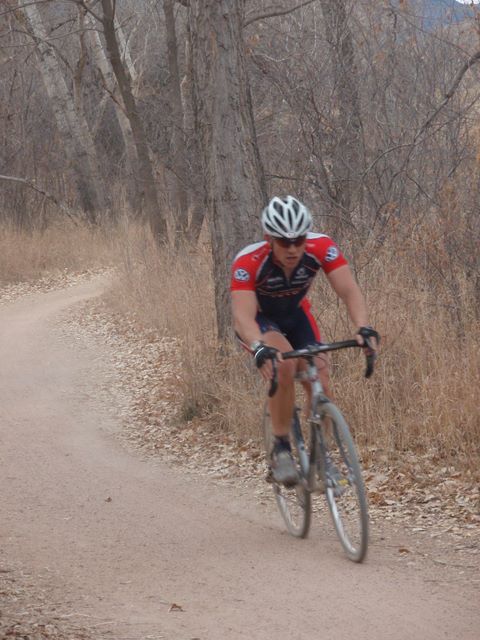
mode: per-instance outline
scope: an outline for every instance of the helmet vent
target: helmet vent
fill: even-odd
[[[273,208],[281,215],[283,214],[283,209],[282,205],[278,202],[274,202],[273,204]]]

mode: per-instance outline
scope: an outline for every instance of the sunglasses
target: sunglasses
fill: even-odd
[[[307,237],[308,236],[304,235],[294,239],[278,238],[275,237],[275,241],[280,247],[284,248],[288,248],[293,245],[293,246],[298,247],[302,246],[305,242]]]

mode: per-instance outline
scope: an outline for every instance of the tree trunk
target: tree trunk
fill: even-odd
[[[114,74],[94,20],[91,14],[86,14],[88,29],[84,32],[89,43],[91,53],[103,80],[107,94],[112,97],[116,116],[122,135],[124,144],[127,170],[130,178],[127,188],[127,198],[133,210],[137,212],[139,201],[139,195],[136,182],[137,164],[137,157],[134,138],[130,124],[125,112],[125,107],[116,82]]]
[[[139,86],[139,75],[133,61],[127,39],[121,26],[115,16],[114,18],[115,32],[117,36],[120,52],[120,56],[128,72],[131,82],[133,96],[137,98]]]
[[[138,162],[139,187],[143,198],[146,216],[150,224],[153,233],[158,243],[164,243],[168,241],[167,228],[165,218],[159,206],[154,178],[153,169],[150,159],[146,136],[132,91],[130,78],[120,58],[120,53],[115,31],[114,18],[114,7],[111,0],[102,0],[103,17],[102,21],[108,54],[125,108],[126,115],[130,124],[135,145]]]
[[[78,113],[85,117],[85,112],[83,94],[83,78],[85,69],[87,62],[87,54],[85,44],[85,11],[80,6],[77,8],[78,16],[78,27],[80,51],[79,50],[78,60],[73,75],[73,93],[75,106]]]
[[[44,84],[50,100],[56,123],[63,140],[65,152],[69,158],[74,171],[74,176],[81,206],[90,222],[95,223],[98,216],[98,211],[105,208],[105,199],[104,190],[100,177],[99,165],[94,144],[85,118],[76,110],[74,97],[67,86],[54,50],[48,43],[48,36],[37,4],[27,4],[18,10],[17,16],[25,16],[27,27],[35,41],[41,64],[40,68]]]
[[[172,112],[171,120],[172,130],[172,166],[175,182],[175,210],[174,222],[176,242],[185,236],[188,225],[188,201],[187,182],[186,149],[183,125],[183,111],[178,64],[178,52],[175,23],[174,8],[174,0],[164,0],[163,5],[166,25],[169,72],[169,93]]]
[[[332,53],[332,69],[339,116],[337,125],[338,143],[334,154],[332,170],[336,180],[335,198],[343,208],[343,216],[351,217],[352,211],[361,207],[362,186],[360,180],[364,164],[364,149],[360,102],[358,91],[358,80],[352,34],[350,30],[345,0],[321,0],[326,38]]]
[[[191,243],[197,242],[205,219],[206,207],[206,197],[202,169],[202,155],[197,124],[198,120],[198,112],[194,87],[193,76],[192,41],[189,20],[186,22],[187,35],[185,47],[185,75],[181,84],[181,92],[183,115],[183,126],[186,142],[186,156],[188,160],[187,170],[189,175],[189,217],[188,238]]]
[[[219,338],[224,341],[230,329],[229,298],[228,294],[230,266],[236,252],[257,235],[259,213],[266,200],[262,168],[259,157],[250,101],[243,36],[244,0],[191,0],[189,4],[189,16],[192,39],[192,52],[195,94],[198,108],[197,123],[201,145],[203,174],[205,183],[206,205],[214,260],[215,296]]]

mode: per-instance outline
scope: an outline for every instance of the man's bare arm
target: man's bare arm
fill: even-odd
[[[345,265],[326,275],[333,289],[345,304],[350,318],[357,329],[360,327],[368,325],[368,317],[365,299],[359,287],[354,278],[349,266]]]
[[[234,327],[236,332],[244,342],[248,345],[255,341],[261,340],[262,336],[255,318],[258,310],[257,299],[254,291],[233,291],[231,295],[232,301],[232,307]]]

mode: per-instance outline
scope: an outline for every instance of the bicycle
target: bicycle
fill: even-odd
[[[368,511],[366,494],[357,453],[348,425],[337,406],[325,396],[318,374],[315,356],[321,353],[360,346],[354,339],[347,341],[312,345],[298,350],[282,353],[283,359],[302,358],[307,361],[307,372],[295,378],[306,380],[310,383],[312,392],[310,409],[307,421],[309,429],[303,432],[298,407],[294,408],[291,433],[293,442],[292,453],[296,461],[300,481],[291,489],[275,482],[270,470],[267,479],[272,485],[278,507],[290,534],[304,539],[308,534],[312,511],[312,493],[324,493],[337,535],[349,559],[356,562],[362,562],[366,555],[368,543]],[[270,461],[273,445],[273,439],[267,402],[264,413],[263,428],[267,457]],[[366,352],[367,365],[365,376],[370,377],[373,372],[375,355],[371,349]],[[274,373],[269,392],[270,397],[276,392],[277,384],[276,360],[273,359]],[[366,347],[370,346],[366,339]]]

